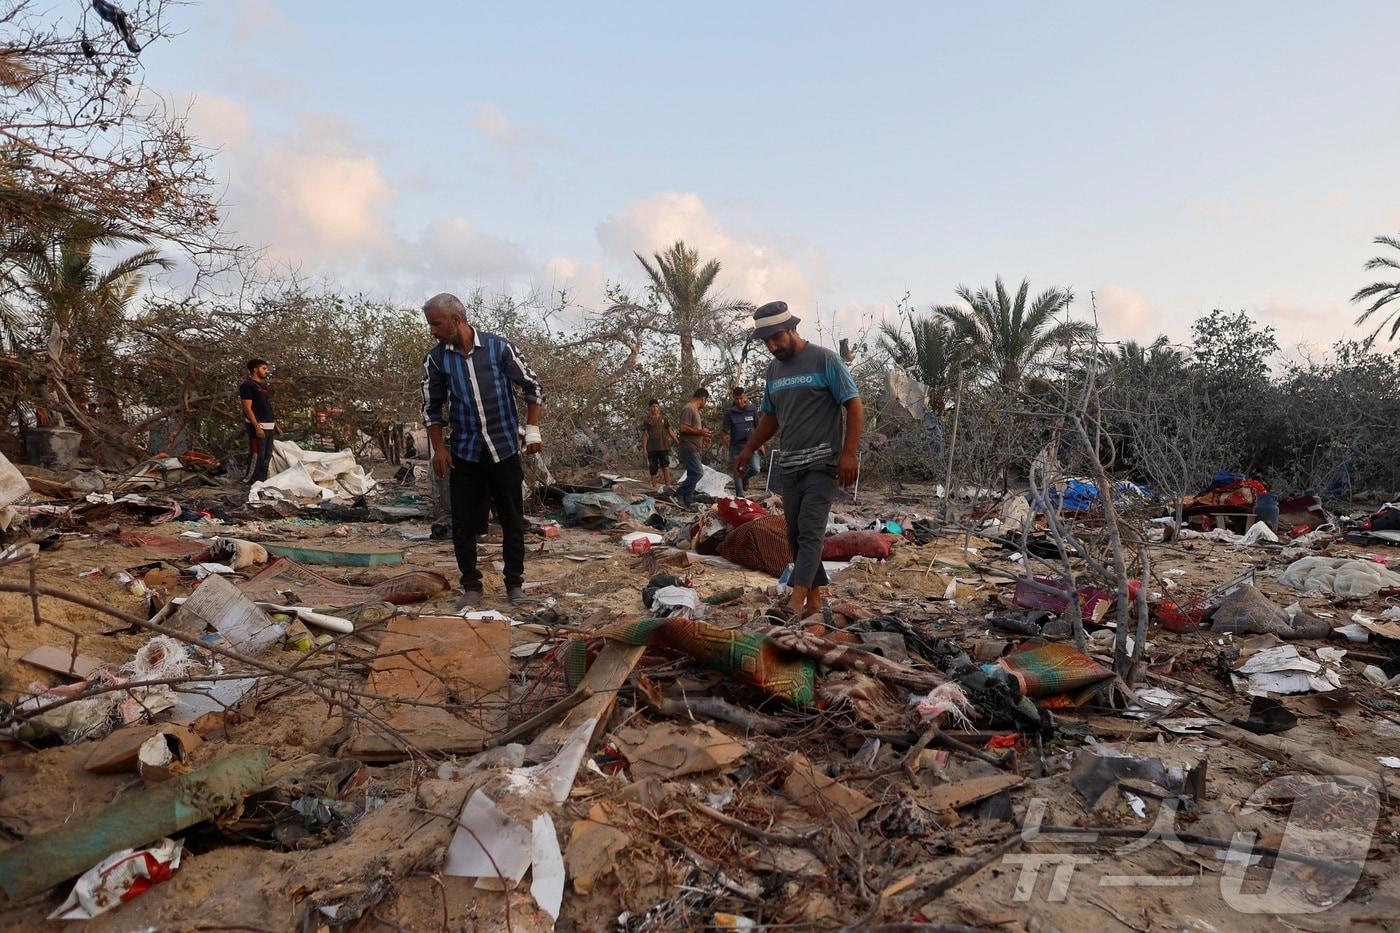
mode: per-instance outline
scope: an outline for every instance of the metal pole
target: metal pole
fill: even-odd
[[[958,370],[958,379],[955,395],[954,417],[949,445],[942,519],[946,523],[950,517],[952,490],[953,464],[959,426],[960,408],[964,371],[960,364]]]

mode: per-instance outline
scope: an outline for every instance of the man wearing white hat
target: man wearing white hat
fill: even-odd
[[[760,307],[753,313],[754,337],[763,340],[774,359],[768,366],[759,424],[734,462],[736,472],[762,446],[781,430],[779,479],[789,546],[794,559],[788,608],[801,617],[823,610],[822,587],[828,583],[821,561],[822,544],[837,485],[851,486],[857,477],[857,453],[864,422],[862,401],[850,372],[838,354],[800,338],[795,329],[800,320],[789,312],[786,302],[774,301]]]

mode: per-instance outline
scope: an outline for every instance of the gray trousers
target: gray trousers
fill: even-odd
[[[821,587],[829,583],[821,561],[822,548],[831,507],[837,491],[836,469],[833,465],[813,467],[781,475],[782,496],[788,543],[794,559],[794,567],[789,582],[792,587]]]

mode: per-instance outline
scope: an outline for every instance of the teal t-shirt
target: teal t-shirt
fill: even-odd
[[[769,364],[761,410],[763,414],[774,415],[780,424],[781,470],[793,471],[816,465],[827,465],[836,463],[843,440],[843,405],[860,394],[845,363],[831,350],[810,343],[787,361],[775,359]]]

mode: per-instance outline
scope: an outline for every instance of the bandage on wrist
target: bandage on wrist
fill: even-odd
[[[542,440],[540,428],[536,425],[531,425],[527,424],[525,427],[525,442],[527,446],[534,444],[541,444]]]

